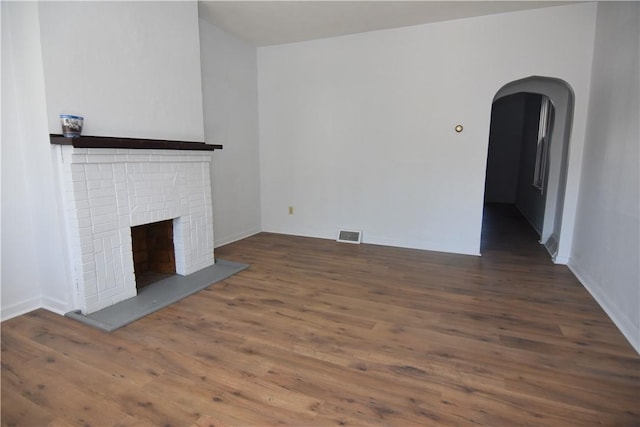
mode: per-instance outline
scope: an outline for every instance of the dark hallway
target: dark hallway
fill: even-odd
[[[513,204],[493,203],[486,203],[484,206],[481,242],[481,254],[486,255],[508,255],[533,257],[550,262],[549,257],[543,246],[539,244],[539,236],[532,226]]]
[[[542,95],[530,93],[518,93],[498,99],[494,103],[492,109],[485,187],[485,200],[481,246],[481,254],[501,252],[527,256],[540,255],[548,259],[548,255],[540,244],[545,212],[545,172],[548,159],[547,145],[546,138],[551,123],[546,112],[549,106],[544,104]]]

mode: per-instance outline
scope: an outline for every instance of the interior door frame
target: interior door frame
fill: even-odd
[[[558,254],[558,248],[562,227],[562,220],[567,177],[569,144],[573,120],[574,98],[574,93],[571,87],[564,81],[556,78],[537,76],[530,77],[508,83],[498,90],[492,102],[506,96],[523,92],[534,93],[547,96],[553,105],[555,112],[554,126],[551,132],[549,148],[549,162],[547,172],[547,178],[544,217],[540,240],[555,261]]]

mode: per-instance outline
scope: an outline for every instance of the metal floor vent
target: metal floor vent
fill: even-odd
[[[361,243],[361,238],[362,234],[360,231],[348,230],[339,230],[337,241],[346,243],[359,244]]]

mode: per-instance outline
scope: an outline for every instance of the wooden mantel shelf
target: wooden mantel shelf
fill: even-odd
[[[222,149],[223,145],[213,144],[208,144],[201,142],[174,141],[150,139],[128,138],[89,136],[81,136],[77,138],[68,138],[58,134],[50,134],[50,143],[56,145],[71,145],[75,148],[86,148],[141,149],[189,150],[204,151],[213,151],[217,149]]]

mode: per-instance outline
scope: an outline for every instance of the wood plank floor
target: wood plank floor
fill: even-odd
[[[251,264],[251,268],[186,299],[112,333],[105,333],[41,309],[2,323],[2,426],[334,426],[640,426],[640,357],[566,267],[554,265],[519,217],[506,215],[500,226],[486,223],[482,258],[377,246],[339,244],[332,241],[263,233],[216,250],[217,257]],[[502,214],[498,211],[486,214],[487,222]]]

